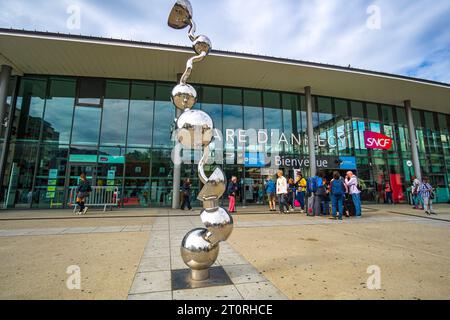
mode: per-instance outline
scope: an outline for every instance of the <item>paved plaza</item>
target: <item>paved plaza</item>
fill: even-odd
[[[186,268],[180,256],[180,244],[183,237],[190,229],[203,226],[198,211],[176,211],[168,209],[117,209],[111,212],[91,211],[85,216],[74,216],[70,210],[37,211],[1,211],[0,223],[0,299],[124,299],[134,300],[153,299],[224,299],[228,300],[325,299],[450,299],[450,205],[438,205],[438,216],[427,216],[406,206],[365,206],[362,219],[351,218],[340,222],[321,217],[310,218],[296,212],[288,215],[270,214],[262,207],[238,208],[239,212],[235,217],[235,228],[229,240],[220,244],[220,254],[215,266],[223,268],[231,280],[229,285],[194,289],[172,290],[172,271]],[[67,283],[74,265],[80,272],[80,288],[69,288]],[[368,280],[374,267],[379,269],[380,287],[371,288]]]

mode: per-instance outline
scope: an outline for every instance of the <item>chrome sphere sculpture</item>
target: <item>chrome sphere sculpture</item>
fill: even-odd
[[[175,29],[181,29],[190,26],[188,35],[193,45],[193,49],[198,54],[187,61],[185,72],[181,77],[179,84],[172,90],[172,103],[183,112],[180,117],[176,119],[177,139],[184,147],[202,151],[202,157],[198,166],[198,173],[200,180],[204,185],[198,196],[199,200],[203,202],[203,210],[200,217],[206,228],[193,229],[185,235],[181,245],[181,255],[184,262],[191,270],[191,281],[203,281],[209,279],[209,269],[217,259],[219,252],[219,242],[228,240],[233,228],[233,217],[223,208],[219,207],[219,200],[225,192],[226,184],[226,178],[221,168],[216,168],[212,175],[207,177],[204,171],[204,166],[209,158],[209,146],[213,139],[213,132],[214,128],[213,121],[208,114],[200,110],[191,110],[197,101],[197,91],[187,82],[192,72],[194,63],[202,61],[209,53],[212,47],[210,39],[203,35],[195,36],[196,26],[193,20],[193,11],[189,0],[177,0],[169,16],[168,25]]]

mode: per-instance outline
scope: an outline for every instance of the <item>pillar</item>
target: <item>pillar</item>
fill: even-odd
[[[181,144],[176,143],[174,151],[174,158],[173,181],[172,204],[172,209],[179,209],[180,207],[180,195],[181,173],[181,158],[180,154],[181,148]],[[182,111],[178,109],[177,108],[176,114],[177,120],[180,115],[181,115]]]
[[[5,118],[7,110],[7,105],[6,103],[8,92],[9,83],[12,71],[11,67],[7,65],[2,65],[0,72],[0,127],[5,123]],[[0,164],[0,189],[2,188],[3,184],[5,169],[6,156],[8,143],[7,139],[9,138],[8,131],[9,130],[5,130],[5,133],[3,147],[1,151]]]
[[[5,116],[7,111],[6,102],[8,91],[9,82],[11,75],[12,69],[10,66],[6,65],[2,65],[1,67],[0,74],[0,117],[1,125],[3,125]]]
[[[308,142],[309,152],[310,172],[310,176],[315,176],[317,172],[316,164],[315,145],[315,140],[313,122],[313,106],[311,92],[311,87],[304,87],[305,93],[307,112],[307,128]]]
[[[405,107],[407,119],[410,138],[411,143],[412,159],[414,170],[415,175],[420,181],[422,180],[420,164],[419,159],[418,149],[418,145],[414,123],[411,105],[411,100],[407,100],[403,102]]]

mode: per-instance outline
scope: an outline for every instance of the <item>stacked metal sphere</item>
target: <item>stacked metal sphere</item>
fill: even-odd
[[[192,230],[185,235],[181,245],[181,255],[184,262],[192,270],[191,275],[192,281],[203,281],[209,279],[209,269],[217,259],[219,252],[219,242],[228,240],[233,228],[233,218],[225,209],[217,206],[226,189],[226,177],[220,168],[216,168],[214,172],[209,178],[204,175],[202,160],[199,165],[199,172],[200,180],[205,184],[199,195],[199,200],[203,202],[204,209],[201,213],[201,219],[205,227]],[[193,49],[198,55],[188,60],[186,70],[179,83],[172,91],[171,99],[174,105],[183,112],[176,120],[177,139],[186,149],[203,150],[203,159],[209,156],[209,145],[214,137],[214,127],[212,118],[204,111],[192,109],[197,101],[197,92],[187,81],[192,71],[194,63],[201,61],[211,52],[211,41],[205,35],[194,36],[195,25],[192,19],[192,8],[188,0],[178,0],[169,18],[169,26],[179,29],[191,25],[189,36],[193,44]]]

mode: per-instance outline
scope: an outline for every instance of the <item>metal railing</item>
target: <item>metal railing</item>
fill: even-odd
[[[106,212],[106,208],[109,207],[111,211],[113,207],[119,207],[119,187],[97,187],[92,187],[92,191],[91,191],[89,196],[85,198],[85,205],[89,207],[103,207],[103,212]],[[76,202],[77,195],[76,191],[77,187],[70,187],[69,206],[74,206],[73,212],[75,212],[78,206]]]

